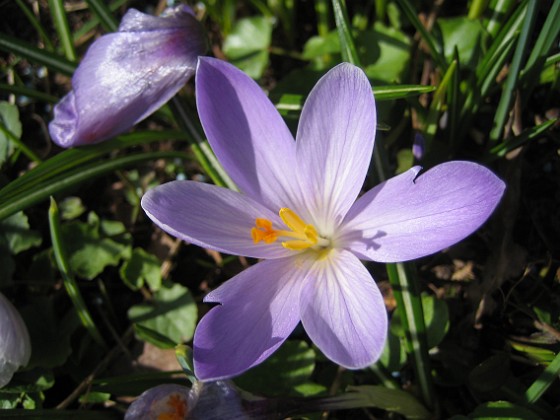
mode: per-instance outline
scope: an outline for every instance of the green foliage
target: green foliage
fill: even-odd
[[[132,306],[128,312],[129,319],[133,322],[157,332],[176,343],[180,343],[192,339],[197,318],[197,308],[189,290],[179,284],[174,284],[170,286],[164,286],[155,293],[151,302],[144,303]],[[158,345],[160,341],[151,340],[152,344]]]
[[[87,223],[75,221],[62,225],[62,236],[68,253],[70,266],[73,272],[80,277],[91,280],[103,272],[107,266],[117,266],[122,259],[129,259],[132,253],[131,236],[127,233],[123,224],[116,222],[116,229],[114,224],[102,223],[96,214],[92,212],[88,216]]]
[[[241,19],[237,21],[231,32],[224,41],[223,49],[230,61],[253,78],[257,79],[261,77],[268,64],[269,56],[268,48],[270,47],[272,28],[272,24],[271,20],[265,17],[252,17]]]
[[[12,154],[14,150],[14,146],[6,131],[8,131],[18,138],[20,138],[22,133],[22,126],[19,117],[19,111],[17,107],[8,103],[1,100],[0,105],[0,169],[3,164]]]
[[[131,257],[121,266],[120,273],[121,278],[125,283],[129,287],[133,290],[137,290],[145,284],[146,282],[152,291],[156,291],[160,289],[162,280],[160,270],[160,262],[156,257],[148,253],[141,248],[135,248],[132,252]]]
[[[274,354],[263,363],[236,379],[236,384],[247,391],[271,396],[284,395],[295,395],[306,396],[320,394],[327,390],[323,386],[311,383],[310,378],[315,366],[315,351],[302,341],[287,341]]]

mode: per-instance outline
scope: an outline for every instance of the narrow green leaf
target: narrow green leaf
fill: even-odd
[[[142,325],[138,323],[133,324],[135,333],[138,338],[143,341],[148,342],[161,349],[171,349],[176,347],[177,343],[172,340],[166,336],[161,334],[155,330]]]
[[[520,135],[507,139],[502,143],[493,147],[483,161],[488,163],[496,159],[496,158],[505,156],[509,152],[538,137],[555,125],[558,121],[558,119],[553,119],[544,122],[534,127],[524,130]]]
[[[31,160],[37,163],[41,163],[41,160],[32,150],[28,148],[26,144],[22,142],[20,138],[14,134],[11,130],[8,129],[2,120],[0,115],[0,131],[12,142]]]
[[[91,31],[95,29],[101,23],[99,18],[94,14],[92,14],[90,19],[80,26],[80,28],[74,31],[73,36],[74,41],[77,45],[78,40],[79,41]],[[110,2],[108,8],[111,15],[125,4],[129,0],[117,0]]]
[[[41,64],[54,71],[57,72],[68,75],[72,75],[77,65],[77,64],[70,61],[65,58],[45,50],[38,48],[16,38],[0,33],[0,50],[15,54],[32,62],[37,64]]]
[[[49,210],[49,225],[53,249],[57,265],[63,279],[64,285],[69,296],[74,306],[83,325],[88,331],[94,340],[103,348],[107,350],[107,345],[98,330],[86,306],[79,289],[75,280],[68,261],[61,233],[58,207],[55,200],[51,196],[51,202]]]
[[[126,167],[135,165],[142,162],[160,159],[182,159],[186,158],[185,153],[175,152],[149,152],[147,153],[139,153],[100,162],[94,162],[90,164],[79,167],[58,175],[48,180],[16,193],[12,194],[9,200],[0,202],[0,220],[28,207],[36,204],[48,198],[49,196],[69,188],[74,188],[82,183],[104,174]]]
[[[233,190],[237,189],[234,183],[218,161],[207,141],[203,140],[200,134],[198,127],[193,120],[190,114],[187,113],[179,97],[175,96],[169,103],[171,109],[176,120],[181,128],[189,134],[187,137],[192,150],[198,161],[204,170],[216,185],[221,186],[225,186]]]
[[[447,64],[442,54],[439,50],[435,39],[426,29],[418,17],[414,9],[408,0],[396,0],[397,3],[403,11],[409,21],[421,35],[431,53],[433,58],[437,64],[442,70],[446,70]]]
[[[557,42],[560,31],[560,2],[556,1],[551,3],[552,4],[546,20],[543,25],[535,44],[531,49],[531,53],[523,70],[523,74],[532,73],[533,68],[538,67],[538,63],[543,60],[549,52],[554,43]]]
[[[49,0],[49,6],[54,25],[63,49],[65,56],[69,61],[76,61],[76,55],[73,42],[65,10],[64,9],[64,4],[62,0]]]
[[[532,30],[535,21],[538,8],[538,4],[535,0],[531,0],[528,4],[527,12],[524,21],[513,58],[509,68],[508,76],[504,85],[501,98],[495,113],[494,124],[489,136],[491,140],[496,141],[502,137],[504,128],[513,100],[514,91],[516,87],[521,69],[521,63],[527,50],[527,46]]]
[[[108,152],[157,141],[168,140],[188,140],[188,134],[176,131],[162,131],[160,132],[139,132],[122,135],[108,141],[99,144],[66,150],[45,161],[28,172],[14,180],[0,190],[0,208],[9,202],[16,196],[20,195],[22,191],[31,191],[35,185],[46,182],[66,172],[74,170],[81,167],[85,164],[101,158]]]
[[[553,360],[545,369],[541,374],[526,391],[524,396],[527,403],[534,404],[546,391],[558,377],[560,372],[560,353],[557,353]]]
[[[434,94],[426,120],[425,129],[424,131],[426,143],[426,150],[430,149],[431,142],[436,133],[438,125],[438,121],[442,111],[443,111],[447,89],[451,81],[457,67],[457,62],[453,61],[445,73],[443,78]]]
[[[97,17],[101,23],[104,29],[108,32],[113,32],[117,31],[118,27],[118,23],[112,14],[110,9],[104,2],[97,0],[86,0],[89,7]]]
[[[401,316],[401,320],[405,335],[405,343],[408,351],[412,358],[416,378],[424,402],[428,408],[434,407],[434,401],[433,386],[431,372],[431,365],[428,352],[427,333],[424,318],[421,296],[417,286],[418,282],[415,275],[415,269],[414,265],[407,263],[399,263],[395,264],[387,264],[386,267],[388,275]]]
[[[35,16],[22,0],[16,0],[16,2],[28,20],[35,29],[43,42],[45,43],[45,48],[49,51],[54,51],[54,46],[50,38],[46,33],[46,32],[40,23]]]
[[[343,60],[351,63],[357,66],[361,66],[360,61],[355,45],[352,34],[344,0],[332,0],[332,2],[335,20],[339,36],[342,56]]]
[[[56,97],[35,89],[31,88],[21,85],[12,85],[0,83],[0,92],[4,92],[16,95],[17,96],[24,96],[46,102],[51,103],[55,103],[59,101],[59,98]]]
[[[488,0],[473,0],[470,6],[468,16],[469,19],[477,19],[481,17],[484,13],[488,4]]]

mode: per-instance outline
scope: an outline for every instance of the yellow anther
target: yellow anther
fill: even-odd
[[[291,230],[277,230],[273,228],[272,222],[267,219],[259,218],[255,219],[255,227],[251,228],[251,233],[254,243],[262,241],[268,244],[275,242],[279,238],[284,238],[289,240],[282,241],[282,245],[286,248],[292,250],[303,250],[315,246],[320,239],[314,226],[310,224],[306,224],[295,212],[288,208],[281,208],[279,212],[280,217],[285,224]]]
[[[305,222],[298,216],[295,212],[288,208],[281,208],[279,212],[279,216],[283,221],[292,231],[299,232],[303,232],[306,226]]]

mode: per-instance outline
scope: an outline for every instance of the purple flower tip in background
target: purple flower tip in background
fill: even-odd
[[[151,16],[132,9],[125,14],[117,32],[102,36],[92,44],[72,78],[73,89],[54,107],[54,120],[48,125],[53,142],[63,147],[78,146],[100,142],[123,132],[155,111],[179,91],[194,73],[198,56],[206,51],[207,45],[204,29],[194,16],[191,9],[185,6],[178,6],[167,10],[161,17]]]
[[[421,161],[424,155],[425,149],[425,138],[419,133],[415,133],[414,141],[413,144],[412,149],[412,153],[416,161]]]
[[[196,76],[197,106],[206,135],[220,162],[239,188],[241,193],[211,185],[190,181],[174,181],[152,189],[142,198],[142,206],[150,218],[165,231],[194,244],[231,254],[263,259],[207,295],[204,301],[219,303],[199,322],[194,339],[194,359],[196,375],[203,381],[235,376],[263,361],[281,345],[300,321],[311,339],[329,359],[349,369],[362,368],[375,362],[382,352],[387,332],[387,317],[382,295],[368,271],[359,259],[387,262],[410,260],[436,252],[455,243],[475,231],[492,213],[504,192],[504,183],[487,169],[474,163],[459,161],[441,164],[419,176],[420,167],[415,167],[379,185],[358,198],[371,160],[376,128],[376,107],[368,79],[358,67],[344,63],[329,71],[315,86],[304,105],[295,141],[278,112],[256,83],[232,65],[215,59],[200,57]]]
[[[30,339],[27,328],[19,313],[11,303],[0,292],[0,389],[9,383],[15,371],[28,364],[31,353],[31,348]]]

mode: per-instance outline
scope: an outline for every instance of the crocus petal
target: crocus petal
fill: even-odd
[[[485,222],[498,204],[506,185],[489,170],[475,163],[458,161],[438,165],[417,178],[420,167],[416,167],[375,187],[359,199],[348,213],[340,234],[336,240],[339,245],[351,250],[361,258],[384,262],[406,261],[437,252],[461,240],[473,232]]]
[[[0,292],[0,389],[4,386],[11,380],[12,376],[19,368],[28,364],[31,354],[31,346],[29,334],[26,326],[19,313],[13,305]]]
[[[49,131],[54,142],[63,147],[77,146],[99,142],[121,133],[152,113],[176,94],[194,73],[198,56],[206,51],[206,41],[203,28],[187,8],[179,6],[169,11],[164,17],[150,16],[132,9],[125,15],[118,32],[103,36],[93,43],[75,72],[72,80],[73,90],[54,108],[54,119],[49,125]]]
[[[206,297],[204,301],[221,303],[202,318],[195,332],[194,343],[194,353],[195,375],[202,380],[212,380],[235,376],[264,360],[278,348],[293,330],[299,321],[299,299],[300,289],[310,264],[309,259],[289,258],[263,261],[251,267],[225,283]]]
[[[291,251],[284,248],[280,242],[269,244],[255,244],[250,231],[255,225],[256,218],[267,218],[278,228],[283,226],[281,219],[261,204],[237,192],[208,184],[191,181],[174,181],[159,186],[147,192],[142,198],[141,204],[147,215],[162,229],[172,235],[199,246],[213,249],[230,254],[247,256],[257,258],[276,258],[291,255]]]
[[[199,60],[196,78],[197,107],[202,125],[213,150],[226,171],[242,192],[263,203],[276,212],[282,207],[294,207],[292,200],[295,168],[295,141],[278,112],[257,84],[245,74],[230,64],[216,59],[205,57]]]
[[[351,369],[362,368],[372,364],[378,359],[383,349],[387,333],[387,316],[382,295],[368,271],[358,259],[350,252],[333,250],[325,259],[316,262],[301,293],[301,311],[302,323],[310,338],[328,358],[341,365]]]
[[[307,207],[314,223],[321,234],[330,236],[337,225],[341,223],[346,213],[360,192],[371,159],[376,129],[376,107],[370,83],[362,70],[348,63],[343,63],[328,72],[314,87],[305,104],[302,112],[296,140],[299,178],[306,192]]]

